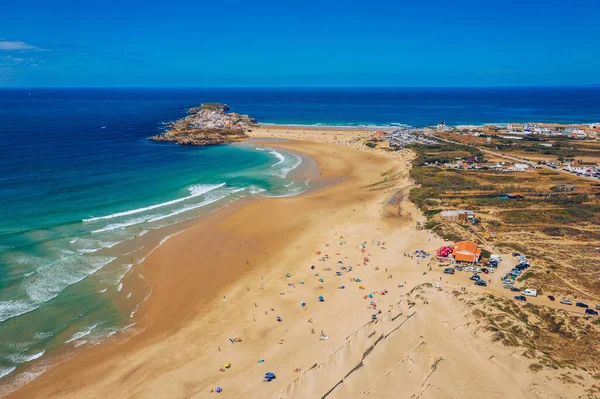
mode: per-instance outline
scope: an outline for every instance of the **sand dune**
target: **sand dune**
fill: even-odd
[[[462,398],[466,397],[505,398],[528,398],[532,397],[565,398],[574,396],[560,381],[549,382],[544,375],[531,373],[526,358],[514,355],[515,350],[490,343],[489,338],[476,333],[477,324],[473,320],[467,307],[453,295],[451,290],[433,288],[432,284],[426,284],[406,295],[377,321],[366,325],[350,336],[345,344],[324,362],[313,368],[283,391],[280,397],[307,398],[360,398],[364,397],[405,398]]]

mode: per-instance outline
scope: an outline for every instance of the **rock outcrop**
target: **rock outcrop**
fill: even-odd
[[[191,108],[187,111],[189,115],[175,122],[169,124],[167,131],[158,135],[151,137],[150,140],[172,142],[182,145],[205,146],[235,142],[243,140],[248,137],[246,131],[252,127],[257,126],[256,120],[246,115],[234,113],[229,113],[229,108],[227,105],[218,103],[205,103],[200,106]]]

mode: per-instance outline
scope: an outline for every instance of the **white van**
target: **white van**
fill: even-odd
[[[536,297],[537,295],[537,290],[535,289],[525,289],[522,293],[523,295]]]

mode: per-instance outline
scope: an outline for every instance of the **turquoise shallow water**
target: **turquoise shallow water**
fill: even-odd
[[[30,379],[45,370],[50,353],[95,344],[126,329],[136,328],[134,315],[139,305],[151,294],[142,277],[138,275],[135,268],[158,242],[144,238],[162,231],[174,231],[171,226],[244,198],[298,194],[307,189],[308,183],[305,179],[292,180],[286,176],[302,162],[297,155],[284,151],[258,147],[249,143],[200,148],[150,142],[146,139],[162,129],[164,121],[178,119],[186,107],[169,108],[159,101],[138,99],[123,100],[117,97],[110,99],[37,99],[32,103],[16,105],[12,112],[1,106],[0,163],[0,369],[0,382],[7,379]],[[19,103],[20,99],[11,99],[11,106]]]

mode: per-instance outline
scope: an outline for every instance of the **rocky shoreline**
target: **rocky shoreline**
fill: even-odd
[[[188,113],[189,115],[177,121],[170,123],[166,132],[151,137],[150,140],[164,142],[174,142],[180,145],[199,146],[205,146],[237,142],[248,138],[247,132],[253,127],[258,126],[255,119],[246,115],[228,112],[230,108],[225,104],[215,103],[205,103],[197,107],[189,108]]]

